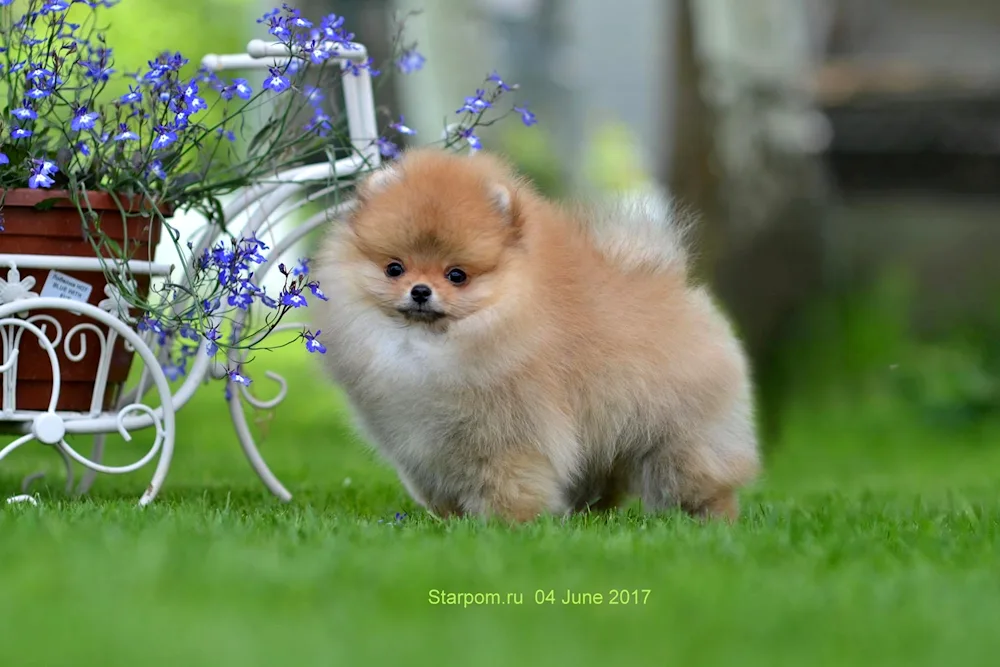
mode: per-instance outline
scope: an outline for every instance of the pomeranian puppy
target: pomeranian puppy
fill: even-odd
[[[649,512],[677,506],[698,517],[738,517],[737,491],[756,476],[759,467],[748,368],[741,345],[705,290],[688,284],[682,223],[667,201],[638,196],[570,211],[545,200],[498,157],[480,153],[470,157],[421,148],[374,172],[358,188],[356,206],[345,221],[333,227],[317,255],[315,274],[330,300],[313,306],[332,378],[344,388],[361,431],[394,466],[413,499],[439,516],[473,514],[525,521],[540,514],[613,507],[629,496],[638,496]]]

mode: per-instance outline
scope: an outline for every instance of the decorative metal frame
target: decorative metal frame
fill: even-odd
[[[274,408],[286,397],[287,382],[271,370],[264,374],[278,384],[278,393],[268,401],[255,398],[244,385],[232,381],[224,368],[204,351],[208,341],[202,341],[185,381],[173,393],[161,365],[169,349],[153,353],[154,332],[137,332],[113,285],[105,290],[106,298],[97,306],[68,299],[38,296],[32,278],[21,279],[19,269],[104,271],[97,257],[66,257],[0,253],[0,267],[7,266],[6,278],[0,280],[0,369],[2,398],[0,426],[22,433],[0,450],[0,460],[33,440],[56,449],[66,467],[66,492],[74,491],[73,461],[86,468],[75,493],[87,494],[98,473],[119,474],[134,472],[158,458],[151,481],[138,503],[141,507],[155,500],[169,471],[175,443],[175,416],[201,386],[211,380],[223,380],[230,386],[229,412],[244,455],[267,488],[284,502],[293,496],[271,471],[253,440],[243,402],[262,409]],[[357,75],[342,77],[344,105],[352,149],[351,157],[292,169],[241,190],[224,208],[224,225],[207,225],[198,231],[194,257],[213,246],[227,229],[242,217],[245,221],[239,239],[272,233],[283,219],[344,185],[328,185],[379,165],[380,157],[375,141],[378,134],[371,77],[363,67]],[[87,332],[97,336],[101,349],[98,374],[89,412],[57,411],[61,372],[56,352],[60,345],[67,360],[77,362],[86,356]],[[19,348],[27,333],[46,351],[52,368],[52,392],[47,411],[18,410],[16,403],[16,379]],[[120,337],[144,364],[137,385],[120,398],[114,410],[103,411],[101,405],[110,370],[112,350]],[[264,70],[291,57],[286,46],[252,39],[245,54],[205,55],[201,64],[212,70]],[[122,467],[102,464],[106,435],[117,432],[128,442],[135,430],[154,428],[154,443],[138,461]],[[312,216],[276,241],[266,261],[254,272],[259,281],[297,241],[351,206],[347,202]],[[30,314],[37,310],[61,310],[84,316],[109,328],[108,334],[91,322],[83,322],[64,332],[59,322],[47,314]],[[130,261],[128,266],[134,274],[167,277],[172,267],[152,262]],[[65,435],[92,434],[96,437],[89,457],[66,444]],[[352,49],[339,49],[340,65],[367,60],[366,47],[356,43]],[[26,490],[39,473],[24,478],[21,494],[8,498],[6,502],[37,502]],[[154,390],[160,406],[153,408],[143,401]],[[285,323],[271,332],[302,328],[301,324]],[[235,326],[243,325],[244,311],[237,311]]]

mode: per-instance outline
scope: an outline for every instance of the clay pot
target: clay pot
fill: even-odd
[[[84,230],[101,230],[103,235],[113,240],[129,259],[152,261],[161,231],[160,219],[140,212],[150,210],[148,203],[119,196],[120,205],[107,193],[89,192],[86,199],[96,216],[85,222],[66,191],[15,189],[1,193],[4,231],[0,232],[0,254],[21,254],[96,257],[95,250]],[[94,324],[107,335],[108,327],[90,319],[61,310],[30,310],[31,316],[42,313],[52,316],[61,324],[64,338],[56,348],[61,374],[61,387],[56,409],[68,411],[90,411],[100,357],[100,344],[93,330],[75,334],[70,345],[73,354],[79,353],[82,336],[86,338],[86,355],[77,362],[66,357],[65,337],[74,326],[83,322]],[[20,342],[16,381],[16,410],[47,410],[52,390],[52,372],[47,355],[34,336],[25,331]],[[126,349],[122,338],[117,338],[113,351],[107,385],[101,400],[101,409],[109,409],[114,405],[129,374],[134,354]],[[56,271],[91,286],[87,302],[95,306],[108,297],[104,289],[108,284],[101,270],[89,271]],[[20,278],[33,277],[35,282],[30,291],[41,294],[51,270],[19,268]],[[137,289],[145,298],[149,290],[149,276],[136,274]],[[110,248],[101,251],[105,257],[115,258]],[[7,278],[7,268],[0,265],[0,278]],[[81,206],[86,214],[87,206],[81,200]],[[43,210],[35,207],[44,201]],[[48,200],[58,198],[52,206]]]

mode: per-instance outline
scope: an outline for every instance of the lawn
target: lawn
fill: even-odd
[[[962,430],[942,442],[921,425],[857,417],[851,405],[793,411],[768,455],[767,476],[745,496],[745,516],[737,526],[699,525],[681,516],[645,517],[635,509],[511,528],[468,521],[439,522],[416,509],[388,470],[352,436],[342,404],[302,354],[282,351],[273,361],[290,379],[289,399],[272,415],[258,415],[265,456],[296,497],[287,506],[269,498],[243,459],[223,408],[221,385],[208,386],[181,414],[175,464],[158,501],[141,511],[134,506],[152,470],[114,479],[102,477],[88,500],[66,499],[51,452],[21,450],[0,466],[0,494],[15,493],[22,475],[44,466],[51,474],[39,487],[41,506],[0,506],[0,665],[205,666],[240,665],[452,665],[563,664],[576,665],[994,665],[1000,644],[995,628],[1000,606],[1000,478],[1000,430],[989,427]],[[602,595],[601,604],[561,604],[566,592]],[[433,604],[444,592],[474,596],[470,606]],[[117,461],[141,446],[118,441],[113,447]]]

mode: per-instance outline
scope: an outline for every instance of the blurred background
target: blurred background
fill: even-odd
[[[294,4],[312,19],[335,11],[378,60],[388,54],[394,16],[420,9],[407,23],[407,36],[428,60],[421,72],[387,81],[377,89],[378,103],[405,115],[419,142],[438,140],[443,122],[493,69],[521,85],[521,97],[538,115],[537,127],[505,122],[483,136],[488,148],[506,153],[549,194],[562,198],[597,189],[662,188],[698,213],[698,271],[714,287],[752,353],[760,394],[762,433],[769,453],[790,449],[774,463],[806,457],[819,447],[844,453],[846,470],[892,467],[919,449],[934,461],[976,460],[974,453],[1000,441],[1000,53],[1000,3],[990,0],[372,0],[300,0]],[[130,0],[118,8],[117,31],[128,31],[127,11],[143,26],[136,53],[169,47],[190,54],[242,51],[247,39],[266,36],[252,20],[272,6],[262,1],[208,0],[188,4],[183,15],[154,0]]]

